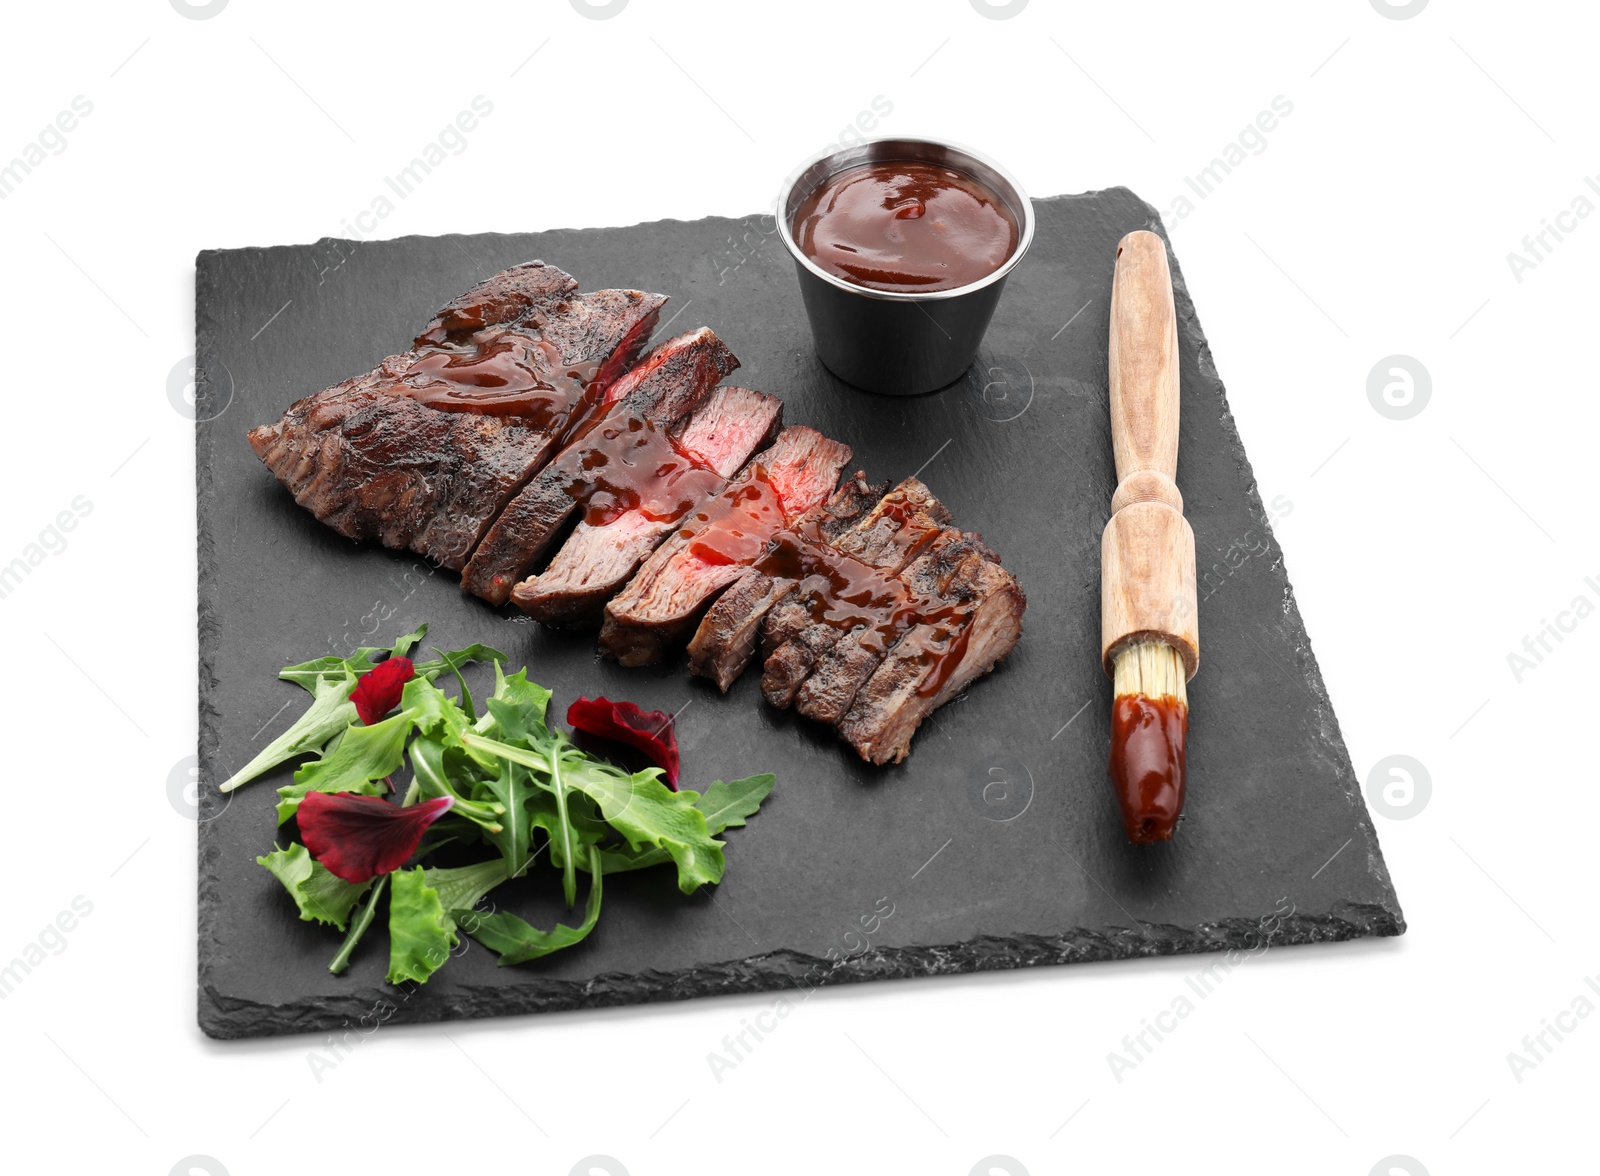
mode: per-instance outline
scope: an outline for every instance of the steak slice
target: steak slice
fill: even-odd
[[[374,370],[299,400],[276,423],[251,430],[249,443],[265,465],[313,516],[348,538],[410,549],[452,569],[462,568],[488,525],[508,500],[553,454],[570,421],[593,395],[629,363],[653,328],[665,296],[618,290],[573,295],[574,279],[554,267],[535,262],[498,273],[442,310],[411,351],[386,358]],[[496,401],[495,379],[506,385],[508,371],[519,391],[513,399]],[[417,398],[449,403],[449,412]]]
[[[826,574],[809,578],[781,609],[773,613],[764,632],[764,645],[770,652],[763,673],[762,690],[769,703],[780,708],[799,702],[802,715],[830,723],[843,716],[854,696],[898,634],[908,615],[909,591],[893,577],[941,534],[952,516],[924,484],[914,477],[905,480],[878,503],[869,515],[832,542],[839,555],[823,569]],[[848,600],[841,600],[841,572],[849,579]],[[844,570],[850,560],[873,572]]]
[[[609,603],[599,641],[602,654],[629,667],[658,662],[687,636],[715,596],[744,574],[744,570],[763,555],[774,536],[826,501],[851,453],[850,448],[802,425],[784,428],[777,440],[721,491],[693,511],[679,531],[655,551],[624,591]]]
[[[795,588],[798,581],[752,569],[720,596],[703,619],[688,648],[691,673],[714,680],[723,693],[740,676],[755,653],[757,634],[769,610],[787,597]],[[888,491],[888,482],[871,486],[860,471],[833,494],[827,504],[808,521],[824,541],[831,541],[855,524]]]
[[[676,509],[677,503],[664,510],[658,493],[657,502],[631,506],[608,520],[581,521],[541,575],[525,580],[512,590],[511,602],[544,624],[569,627],[597,627],[606,604],[623,586],[687,510]],[[673,445],[700,466],[716,472],[718,489],[763,445],[770,442],[781,423],[782,401],[767,394],[731,386],[719,387],[673,431]]]
[[[537,260],[498,272],[454,299],[443,307],[412,343],[414,349],[457,341],[491,325],[523,321],[575,291],[579,283],[559,268]]]
[[[464,570],[461,587],[497,606],[506,602],[514,585],[533,571],[569,521],[598,489],[613,499],[633,495],[663,462],[683,461],[671,446],[666,427],[701,403],[720,380],[738,366],[737,359],[710,329],[702,327],[665,342],[602,392],[605,407],[558,456],[519,491],[489,528]],[[723,480],[695,477],[684,461],[683,513]]]
[[[1012,650],[1020,637],[1026,601],[1022,589],[977,536],[949,532],[906,571],[904,579],[920,596],[917,619],[857,693],[848,713],[835,725],[839,734],[866,761],[876,764],[902,761],[909,752],[910,740],[924,718],[990,670]]]

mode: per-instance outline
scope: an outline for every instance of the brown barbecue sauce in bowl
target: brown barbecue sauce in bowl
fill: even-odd
[[[876,139],[816,156],[791,173],[778,202],[776,226],[793,259],[816,352],[823,365],[847,385],[879,395],[923,395],[954,384],[973,363],[1007,278],[1026,254],[1036,226],[1035,210],[1017,182],[997,164],[968,148],[929,139]]]
[[[998,270],[1015,252],[1019,237],[1018,223],[999,196],[975,178],[954,168],[924,161],[884,160],[849,168],[834,175],[807,195],[793,215],[792,232],[799,249],[826,273],[871,290],[915,293],[951,290],[977,282]]]

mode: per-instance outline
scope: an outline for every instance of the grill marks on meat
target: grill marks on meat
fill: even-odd
[[[714,471],[689,459],[673,445],[667,428],[702,403],[717,383],[739,365],[737,359],[709,328],[700,328],[663,343],[637,366],[605,389],[598,414],[554,460],[519,492],[490,527],[463,572],[462,587],[495,605],[505,604],[515,584],[534,570],[574,516],[584,510],[588,522],[600,522],[593,512],[613,508],[617,515],[636,505],[657,516],[678,517],[724,481]]]
[[[976,536],[952,532],[906,571],[908,583],[926,593],[929,601],[918,624],[909,629],[858,692],[847,713],[836,723],[836,731],[862,758],[877,765],[905,760],[912,737],[923,719],[989,671],[1014,648],[1021,635],[1026,599],[1018,583]]]
[[[720,598],[707,615],[690,648],[692,670],[726,690],[753,656],[758,628],[765,653],[761,689],[769,704],[795,707],[808,717],[831,725],[865,759],[877,764],[903,760],[919,722],[1007,655],[1019,638],[1026,601],[1017,583],[979,536],[950,527],[951,515],[921,483],[910,478],[868,509],[861,501],[867,483],[859,476],[828,504],[833,508],[852,492],[856,500],[837,512],[850,520],[827,531],[795,527],[772,546],[767,557]],[[790,577],[773,573],[773,563],[796,564]]]
[[[530,578],[512,589],[512,602],[541,622],[562,627],[594,627],[600,623],[606,602],[616,595],[686,511],[662,511],[658,505],[632,506],[606,521],[581,521],[541,575]],[[743,466],[753,453],[773,438],[781,422],[782,404],[775,396],[736,387],[719,387],[673,431],[672,444],[701,466],[716,473],[717,488]]]
[[[752,569],[720,596],[706,614],[688,648],[691,673],[713,680],[724,694],[745,669],[755,652],[758,635],[769,611],[793,593],[798,581]],[[851,528],[887,492],[888,482],[872,485],[859,470],[854,477],[845,482],[810,520],[818,536],[827,543]]]
[[[773,537],[825,503],[851,453],[850,448],[804,426],[785,427],[771,447],[760,454],[727,487],[690,514],[677,532],[657,549],[626,588],[608,605],[600,637],[600,652],[624,665],[635,666],[657,662],[687,637],[714,597],[745,574],[745,570],[765,553]]]
[[[253,429],[248,436],[254,451],[303,507],[343,536],[412,550],[454,570],[463,567],[494,516],[554,452],[572,414],[582,411],[586,376],[592,389],[627,367],[652,329],[665,297],[634,291],[604,291],[576,296],[574,279],[554,267],[537,262],[498,273],[442,310],[410,351],[384,359],[375,369],[295,402],[278,423]],[[480,355],[485,335],[501,356],[513,349],[525,361],[529,383],[544,383],[536,412],[440,411],[412,397],[417,362],[443,364]]]
[[[838,636],[816,646],[812,671],[794,694],[796,708],[807,718],[834,724],[846,714],[858,690],[870,677],[916,606],[910,601],[897,601],[898,610],[890,615],[877,614],[846,632],[836,625],[826,625]],[[887,496],[864,526],[847,533],[835,546],[888,573],[899,573],[939,537],[945,525],[953,521],[950,512],[914,477]],[[801,637],[819,628],[815,623]]]
[[[846,662],[861,681],[873,666],[897,634],[912,607],[911,594],[896,574],[936,537],[952,516],[921,482],[911,477],[885,496],[860,521],[822,546],[797,535],[788,550],[774,553],[773,561],[786,560],[798,565],[798,588],[769,614],[763,629],[763,644],[768,653],[762,678],[762,691],[768,702],[781,708],[792,706],[820,664]],[[838,664],[829,679],[835,694],[846,687],[843,667]],[[855,690],[851,687],[836,712],[841,716]]]

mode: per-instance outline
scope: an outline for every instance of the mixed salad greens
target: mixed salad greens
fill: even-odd
[[[552,693],[520,672],[507,676],[500,651],[479,644],[415,662],[408,656],[427,634],[425,624],[388,648],[360,648],[347,658],[325,657],[284,668],[279,676],[309,691],[313,703],[299,720],[221,787],[228,792],[293,758],[312,755],[278,791],[278,825],[294,821],[301,838],[256,859],[279,880],[305,919],[346,932],[329,970],[342,973],[388,897],[389,983],[424,982],[452,956],[463,933],[497,954],[502,965],[528,962],[580,942],[593,931],[600,913],[605,875],[670,865],[684,894],[721,882],[725,867],[723,831],[746,824],[776,782],[771,773],[711,785],[702,793],[676,789],[679,758],[670,715],[603,699],[579,699],[568,711],[568,722],[584,731],[630,745],[659,764],[634,773],[584,751],[546,717]],[[559,874],[566,906],[576,907],[580,871],[589,879],[581,917],[544,931],[507,910],[475,910],[498,885],[527,874],[540,857]],[[461,669],[474,661],[494,664],[494,687],[480,715]],[[446,845],[452,859],[483,857],[445,866],[429,864]],[[447,673],[456,684],[454,697],[436,685]]]

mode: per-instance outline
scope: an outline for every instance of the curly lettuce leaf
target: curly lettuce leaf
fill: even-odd
[[[389,983],[398,984],[408,981],[423,983],[446,962],[459,941],[454,922],[440,901],[439,891],[428,884],[424,870],[421,866],[408,870],[399,870],[390,875],[390,960],[386,978]]]
[[[486,861],[462,867],[424,869],[425,883],[438,892],[441,904],[447,910],[470,910],[498,885],[508,878],[502,861],[491,859]]]
[[[345,930],[350,911],[371,886],[371,882],[356,884],[338,878],[311,857],[304,845],[294,843],[287,849],[277,848],[271,853],[256,859],[257,863],[270,871],[279,880],[298,906],[301,919],[330,925],[341,931]]]

